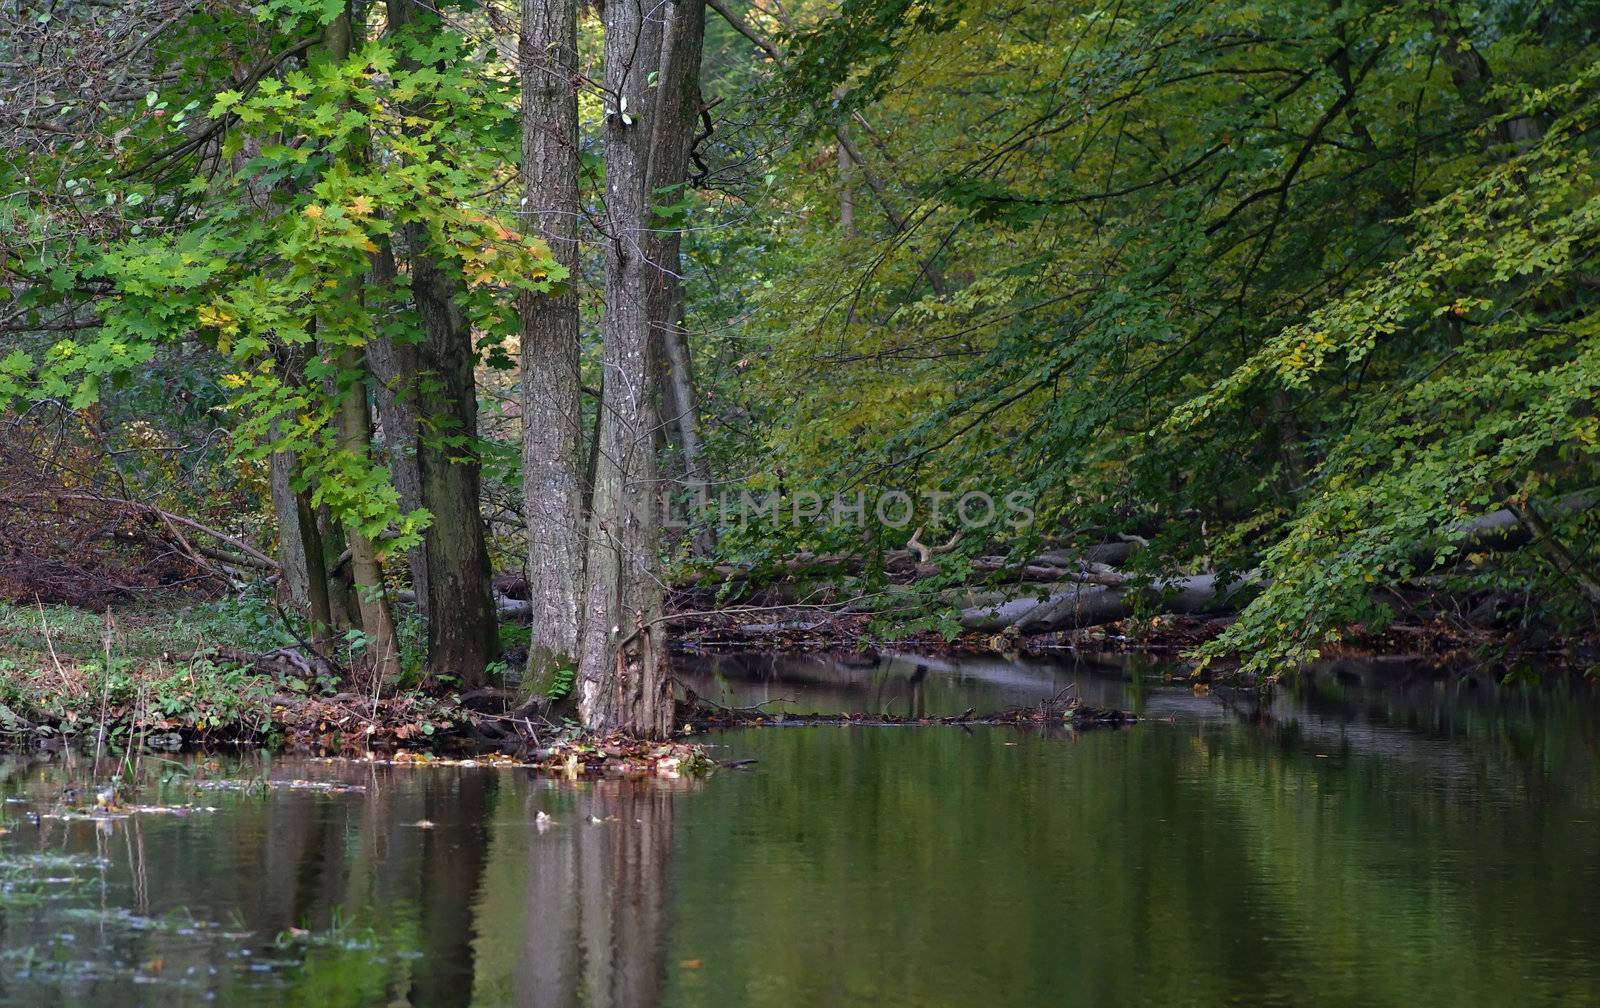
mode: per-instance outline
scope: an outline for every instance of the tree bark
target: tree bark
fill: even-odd
[[[351,561],[351,570],[361,622],[366,641],[366,656],[373,674],[382,682],[397,678],[400,670],[398,646],[383,579],[382,568],[373,542],[354,525],[346,523],[345,530]],[[365,457],[370,453],[372,436],[371,421],[367,403],[362,353],[356,348],[344,348],[338,355],[339,370],[347,377],[337,418],[340,449],[359,457]]]
[[[595,732],[622,731],[643,737],[665,737],[671,729],[671,716],[657,551],[657,488],[653,445],[657,426],[650,383],[650,296],[653,268],[647,259],[650,195],[648,190],[652,72],[658,73],[663,33],[659,19],[645,16],[644,0],[614,0],[604,8],[606,211],[606,311],[603,330],[605,384],[600,409],[600,438],[589,537],[586,601],[579,653],[578,704],[582,725]]]
[[[288,604],[298,608],[307,605],[310,591],[310,579],[307,567],[307,547],[297,505],[297,495],[292,486],[296,458],[292,452],[280,451],[272,454],[270,461],[270,487],[278,540],[277,554],[281,569],[280,597]]]
[[[840,231],[845,238],[855,237],[854,209],[853,163],[845,142],[842,138],[836,145],[836,156],[839,191],[839,211]],[[846,95],[845,85],[841,85],[834,90],[834,100],[842,100]],[[848,126],[841,124],[840,129],[844,139],[848,139]]]
[[[585,465],[581,487],[582,493],[582,506],[581,513],[586,530],[593,507],[594,488],[599,457],[600,435],[599,415],[604,396],[604,376],[602,372],[600,387],[594,396],[596,414],[586,445]],[[583,592],[580,588],[580,599]]]
[[[1504,115],[1507,103],[1490,95],[1492,73],[1486,59],[1474,44],[1456,12],[1434,7],[1430,11],[1431,20],[1440,36],[1440,55],[1451,71],[1453,83],[1464,98],[1479,105],[1491,115]],[[1505,117],[1496,123],[1494,134],[1498,144],[1524,147],[1536,143],[1545,134],[1545,125],[1537,118],[1525,116]]]
[[[703,45],[705,0],[678,0],[665,6],[665,25],[660,64],[649,126],[651,132],[646,193],[650,199],[678,203],[685,197],[690,156],[700,102],[699,75]],[[653,219],[645,254],[654,265],[649,310],[667,415],[663,419],[672,431],[681,458],[684,486],[702,497],[710,483],[700,436],[699,403],[694,381],[687,332],[683,326],[682,229]],[[709,524],[695,530],[693,545],[698,556],[707,554],[714,542]]]
[[[296,492],[294,505],[298,523],[303,535],[308,590],[306,602],[311,642],[324,657],[331,657],[334,650],[332,605],[324,545],[309,495],[303,492]]]
[[[843,235],[848,238],[855,236],[854,211],[854,191],[852,179],[852,162],[845,147],[842,143],[837,146],[837,161],[839,180],[840,228]]]
[[[327,505],[311,508],[316,525],[318,540],[322,546],[323,567],[328,588],[331,624],[335,630],[360,629],[360,614],[356,599],[356,593],[352,577],[344,527],[333,518]],[[311,507],[308,494],[306,506]],[[331,395],[338,395],[336,388]]]
[[[521,306],[523,510],[528,539],[528,574],[533,617],[524,691],[531,695],[547,696],[559,672],[576,668],[585,555],[578,295],[579,146],[577,100],[577,0],[523,0],[519,56],[522,91],[522,176],[525,228],[543,237],[557,260],[569,270],[569,284],[555,293],[524,296]]]
[[[467,688],[484,685],[486,664],[498,654],[498,634],[486,540],[480,512],[480,463],[476,452],[477,406],[471,326],[457,299],[463,285],[457,264],[439,259],[429,247],[426,229],[418,224],[405,227],[412,299],[421,323],[423,341],[417,346],[418,380],[415,388],[421,425],[416,454],[423,504],[434,516],[422,535],[425,555],[428,623],[427,677],[455,676]],[[390,31],[402,31],[412,25],[422,37],[437,27],[438,13],[420,0],[394,0],[389,4]],[[416,113],[427,115],[425,101]]]
[[[960,622],[964,630],[991,631],[1014,627],[1023,634],[1044,633],[1102,625],[1130,617],[1141,600],[1159,601],[1161,613],[1199,614],[1231,610],[1238,590],[1259,583],[1248,575],[1223,585],[1216,575],[1208,574],[1157,580],[1146,586],[1112,586],[1074,584],[1042,601],[1032,598],[1020,598],[997,604],[977,606],[962,611]]]
[[[429,612],[427,674],[431,679],[452,674],[467,688],[484,685],[486,665],[498,654],[498,632],[491,585],[491,571],[480,508],[480,465],[473,442],[477,434],[477,403],[470,327],[456,300],[460,279],[419,246],[411,250],[412,295],[422,321],[420,404],[428,435],[419,438],[417,456],[423,501],[433,517],[424,534]],[[419,229],[408,229],[413,243],[427,240]]]

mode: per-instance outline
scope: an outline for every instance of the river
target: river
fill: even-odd
[[[122,819],[60,818],[103,781],[82,759],[11,757],[0,772],[0,1005],[824,1006],[1247,1005],[1594,1005],[1600,999],[1600,700],[1588,685],[1561,680],[1501,686],[1487,676],[1447,677],[1397,664],[1331,666],[1272,696],[1164,684],[1152,659],[1070,663],[890,658],[871,664],[771,655],[688,659],[681,674],[701,695],[765,709],[938,714],[1033,703],[1064,691],[1142,714],[1137,726],[1080,733],[956,727],[766,727],[708,736],[719,758],[757,761],[701,780],[566,784],[495,766],[405,767],[242,754],[142,761],[143,791],[126,799],[164,807]]]

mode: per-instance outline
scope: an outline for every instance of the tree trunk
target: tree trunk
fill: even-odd
[[[845,238],[855,237],[854,208],[854,189],[852,175],[853,163],[845,143],[842,140],[836,144],[836,156],[839,191],[839,212],[840,230]],[[847,94],[844,84],[834,90],[834,100],[842,100]],[[841,125],[840,129],[848,138],[848,127]]]
[[[577,229],[579,220],[576,0],[523,0],[519,58],[522,87],[522,182],[525,200],[524,227],[544,238],[556,259],[569,270],[569,283],[556,293],[524,296],[521,306],[523,510],[528,540],[528,575],[533,619],[524,689],[530,695],[547,696],[559,672],[576,668],[585,557],[580,384]]]
[[[373,542],[353,524],[345,522],[344,531],[350,558],[350,571],[361,628],[365,636],[366,656],[373,675],[381,682],[397,678],[400,670],[398,646],[379,559]],[[337,420],[340,449],[358,458],[370,455],[372,438],[371,416],[368,410],[363,357],[358,349],[348,346],[337,353],[338,368],[348,385],[342,390]]]
[[[705,502],[710,485],[710,476],[700,435],[698,395],[694,383],[691,354],[686,332],[681,323],[683,304],[681,284],[676,277],[667,280],[669,305],[660,334],[660,346],[663,358],[660,376],[670,388],[670,395],[663,397],[675,413],[668,418],[676,435],[676,446],[682,458],[684,484],[693,494],[696,501]],[[696,525],[693,531],[692,545],[696,556],[708,556],[715,544],[715,527],[707,520]],[[668,261],[676,261],[677,241],[674,237]]]
[[[605,85],[606,241],[604,348],[605,385],[600,409],[600,443],[589,532],[586,601],[580,647],[578,706],[583,726],[596,732],[621,731],[644,737],[665,737],[671,729],[671,717],[657,552],[657,492],[653,445],[656,426],[650,382],[650,293],[654,269],[646,258],[650,203],[648,191],[652,77],[659,73],[662,32],[659,19],[646,17],[638,0],[623,0],[605,5]]]
[[[587,441],[584,472],[581,486],[582,494],[582,505],[581,514],[586,530],[593,507],[594,487],[599,458],[600,430],[599,420],[604,394],[605,380],[602,372],[599,391],[595,397],[595,419]]]
[[[299,527],[303,535],[304,555],[307,577],[307,607],[311,640],[314,647],[326,658],[332,659],[334,649],[331,592],[326,561],[325,548],[316,517],[307,492],[296,492],[294,506]]]
[[[327,505],[313,508],[313,515],[318,529],[318,539],[322,545],[323,567],[328,588],[331,624],[335,630],[360,629],[360,615],[356,600],[356,593],[351,575],[350,560],[343,526],[333,519]]]
[[[333,650],[332,628],[333,622],[323,540],[308,494],[293,488],[297,460],[293,452],[275,452],[270,459],[271,494],[279,535],[279,556],[285,593],[293,606],[307,612],[312,645],[325,656],[331,657]]]
[[[1495,124],[1494,135],[1498,143],[1526,147],[1540,140],[1545,132],[1545,124],[1536,117],[1503,115],[1507,110],[1505,101],[1493,95],[1491,88],[1492,73],[1486,59],[1473,43],[1457,12],[1434,7],[1430,11],[1431,20],[1441,39],[1440,56],[1451,70],[1453,83],[1464,98],[1481,106],[1486,113],[1500,117]]]
[[[412,247],[412,295],[422,321],[425,338],[419,354],[424,371],[419,382],[421,410],[429,434],[419,439],[417,455],[424,504],[434,516],[424,533],[428,580],[428,611],[436,616],[428,622],[427,676],[456,676],[465,688],[484,685],[486,664],[498,654],[498,631],[490,578],[491,572],[480,509],[480,466],[472,440],[478,432],[473,350],[468,322],[455,300],[460,280],[419,247]],[[427,240],[419,229],[407,229],[413,243]]]
[[[486,664],[498,654],[498,634],[486,540],[480,513],[480,464],[476,452],[477,406],[471,326],[457,300],[463,285],[457,263],[439,260],[429,247],[426,228],[413,224],[405,228],[413,303],[421,322],[423,339],[417,348],[418,380],[415,384],[420,428],[416,454],[423,504],[433,516],[423,535],[426,569],[426,610],[433,618],[428,621],[427,677],[455,676],[467,688],[484,685]],[[439,27],[437,10],[420,0],[392,0],[388,7],[390,32],[408,29],[424,39]],[[426,97],[419,100],[412,114],[428,116]],[[407,55],[402,62],[415,68],[417,62]]]
[[[362,628],[366,639],[366,655],[373,675],[381,681],[393,681],[400,672],[398,647],[379,560],[373,542],[355,526],[347,523],[345,529]],[[370,452],[372,432],[364,382],[362,353],[354,347],[339,352],[339,370],[346,375],[355,375],[344,390],[338,415],[339,441],[342,450],[363,458]]]
[[[296,458],[292,452],[273,452],[270,461],[270,487],[278,540],[277,556],[282,569],[280,588],[280,596],[284,602],[297,608],[307,606],[310,590],[306,543],[297,506],[297,495],[292,486]]]
[[[307,612],[312,645],[324,656],[332,660],[334,619],[325,540],[308,492],[293,487],[300,462],[292,451],[275,452],[270,459],[271,493],[279,531],[279,553],[284,582],[290,602]],[[279,347],[276,364],[280,379],[296,386],[305,381],[304,363],[299,354],[286,347]]]
[[[664,385],[662,400],[668,412],[664,420],[681,455],[684,485],[701,499],[710,483],[700,437],[699,404],[693,378],[692,359],[683,320],[684,303],[682,279],[681,228],[653,219],[645,251],[653,266],[649,310],[659,375]],[[699,75],[703,44],[705,0],[679,0],[667,5],[656,96],[649,125],[651,132],[646,195],[677,204],[685,198],[691,149],[700,102]],[[693,542],[696,555],[706,555],[714,543],[709,523],[696,529]]]

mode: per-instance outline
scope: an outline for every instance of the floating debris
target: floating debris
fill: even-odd
[[[384,755],[369,753],[361,757],[317,757],[310,762],[333,765],[350,764],[409,767],[522,769],[571,778],[589,775],[613,777],[673,779],[710,770],[714,765],[701,746],[692,743],[648,741],[621,735],[594,736],[581,734],[566,736],[545,747],[533,749],[522,755],[494,752],[458,758],[441,756],[426,751],[400,750]],[[206,782],[198,786],[229,786],[224,782]],[[237,784],[237,786],[262,786],[260,782]],[[267,782],[271,786],[286,786],[276,782]]]
[[[276,789],[311,791],[325,793],[366,793],[367,785],[343,782],[300,779],[257,779],[253,780],[206,780],[194,782],[193,786],[200,790],[234,790],[245,791],[269,788]]]
[[[181,817],[194,813],[210,813],[220,811],[216,806],[188,805],[117,805],[100,807],[90,810],[77,811],[73,810],[40,813],[39,818],[44,820],[111,822],[127,819],[136,815],[164,815]]]
[[[535,768],[541,772],[573,777],[590,774],[611,777],[676,779],[685,774],[704,773],[714,765],[700,745],[682,742],[656,742],[640,740],[621,735],[581,736],[565,739],[550,747],[535,751]]]
[[[363,761],[379,765],[405,766],[452,767],[471,768],[475,767],[534,768],[535,764],[506,753],[487,753],[458,758],[440,756],[425,751],[399,750],[385,757],[372,755]]]

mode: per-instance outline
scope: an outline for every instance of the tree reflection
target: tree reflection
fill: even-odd
[[[478,903],[478,968],[475,1004],[560,1008],[582,1005],[598,1008],[636,1008],[660,1003],[664,986],[669,867],[673,836],[673,798],[688,782],[604,780],[579,791],[533,787],[515,816],[503,811],[492,827],[488,872]]]

